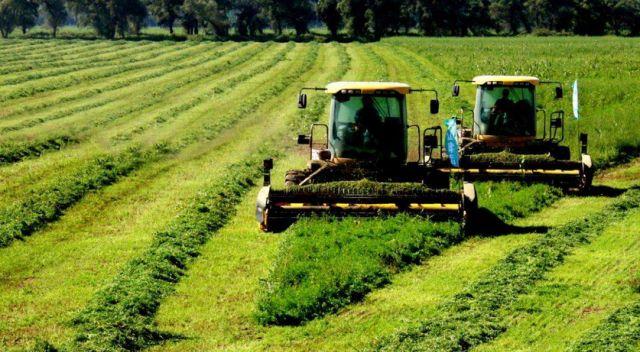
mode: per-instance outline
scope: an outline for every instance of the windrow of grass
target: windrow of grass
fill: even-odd
[[[10,74],[38,69],[54,68],[69,65],[78,65],[87,62],[91,62],[91,55],[98,55],[98,61],[102,61],[101,56],[115,51],[135,49],[138,45],[126,43],[114,43],[106,48],[102,48],[94,49],[88,45],[82,46],[83,50],[72,56],[43,58],[39,60],[22,60],[17,62],[9,63],[0,68],[0,75]],[[144,42],[139,44],[141,49],[148,50],[148,45],[153,42]]]
[[[309,219],[300,221],[291,228],[279,250],[280,254],[268,277],[263,283],[257,304],[256,319],[264,325],[296,325],[335,312],[346,305],[362,300],[370,291],[388,284],[394,274],[410,265],[419,263],[427,258],[464,239],[458,224],[451,222],[430,222],[420,218],[402,215],[386,219],[366,220],[349,218],[340,220],[331,218]]]
[[[94,64],[107,62],[111,59],[116,59],[125,55],[118,55],[118,53],[129,54],[145,51],[162,46],[167,46],[167,43],[142,42],[137,45],[129,43],[123,43],[113,44],[105,48],[100,48],[93,50],[89,48],[70,56],[48,58],[32,61],[20,61],[12,64],[8,64],[0,68],[0,76],[5,77],[8,75],[13,75],[27,71],[36,71],[55,70],[69,66],[80,67],[91,62],[95,56]]]
[[[141,45],[136,47],[130,47],[122,49],[118,47],[109,48],[105,54],[99,52],[93,53],[93,57],[82,62],[81,60],[75,61],[67,61],[65,66],[49,69],[33,65],[31,69],[26,73],[22,71],[0,74],[0,85],[6,86],[11,85],[15,85],[24,82],[63,75],[72,72],[77,72],[86,69],[99,67],[103,68],[126,64],[155,57],[157,52],[159,54],[171,48],[168,44],[160,48],[158,44],[141,43]]]
[[[48,222],[57,219],[64,210],[81,198],[88,191],[100,188],[117,180],[117,178],[112,177],[101,183],[92,182],[91,178],[83,177],[90,170],[95,170],[96,177],[103,178],[111,173],[112,168],[123,170],[117,176],[125,176],[148,162],[157,160],[171,151],[176,152],[185,148],[190,145],[202,140],[212,140],[226,128],[230,126],[270,98],[278,94],[313,65],[317,58],[319,47],[314,44],[307,53],[300,65],[262,89],[259,94],[246,101],[244,105],[237,110],[219,117],[215,124],[209,124],[204,128],[189,134],[176,143],[159,142],[150,148],[143,148],[141,152],[148,157],[144,158],[139,158],[127,151],[109,154],[113,161],[117,161],[118,167],[100,162],[104,156],[99,156],[86,163],[76,172],[70,176],[51,179],[38,189],[36,193],[31,192],[15,205],[0,206],[0,216],[1,246],[7,246],[15,239],[27,236]],[[60,194],[57,190],[69,188],[69,179],[74,180],[75,184],[73,196],[67,196],[64,192]],[[31,219],[28,223],[22,224],[20,219]],[[48,195],[42,198],[39,194]]]
[[[158,64],[158,59],[156,56],[115,67],[100,68],[96,68],[66,75],[64,78],[56,77],[47,78],[24,83],[19,85],[0,88],[0,102],[10,101],[14,99],[33,96],[40,93],[63,89],[84,81],[92,81],[107,78],[136,70],[152,67]],[[181,46],[175,45],[178,49]]]
[[[233,216],[235,205],[254,184],[253,180],[262,173],[259,167],[262,157],[274,154],[271,150],[265,149],[255,153],[255,156],[231,166],[234,172],[204,189],[176,219],[165,230],[155,234],[153,242],[145,253],[132,261],[121,271],[107,287],[96,294],[92,302],[73,322],[78,331],[72,350],[95,351],[125,351],[138,350],[159,343],[167,336],[155,329],[154,318],[162,299],[173,292],[175,285],[186,272],[190,263],[199,255],[201,246]]]
[[[132,148],[116,155],[102,155],[92,160],[85,165],[76,173],[70,176],[50,180],[41,185],[30,190],[23,202],[5,205],[0,210],[0,247],[5,247],[9,245],[15,240],[28,236],[39,229],[45,224],[56,219],[62,215],[63,211],[83,197],[87,192],[98,189],[115,182],[120,178],[128,174],[150,160],[170,151],[160,145],[151,151],[142,151],[138,148]]]
[[[330,218],[311,219],[297,223],[288,232],[287,237],[279,251],[280,255],[263,284],[257,304],[256,317],[259,322],[266,325],[296,325],[333,313],[350,304],[362,300],[368,293],[389,283],[393,275],[402,269],[419,263],[449,247],[462,241],[466,238],[456,223],[431,223],[429,219],[401,216],[384,219],[351,219],[341,220]],[[561,196],[561,190],[547,185],[502,182],[478,183],[479,205],[485,209],[475,218],[473,232],[484,233],[488,228],[496,229],[514,219],[524,217],[553,203]],[[295,188],[289,191],[300,193],[308,190],[333,193],[340,192],[344,194],[368,192],[387,195],[410,194],[422,194],[423,188],[400,184],[384,186],[367,182],[339,183]]]
[[[261,48],[256,48],[236,58],[223,61],[206,69],[198,70],[197,74],[184,75],[183,78],[172,81],[168,84],[156,88],[152,91],[144,93],[154,98],[138,99],[137,103],[129,104],[125,107],[113,112],[88,121],[88,124],[77,126],[64,134],[51,137],[45,135],[35,139],[15,143],[6,143],[0,149],[0,160],[6,163],[17,162],[27,158],[41,156],[46,150],[57,150],[66,145],[80,142],[85,139],[89,130],[96,127],[103,127],[112,122],[163,102],[166,97],[173,94],[181,88],[208,78],[213,75],[218,74],[241,64],[251,59]],[[46,122],[41,119],[28,121],[30,125],[36,122]],[[65,140],[65,144],[52,143],[52,141]],[[52,115],[58,117],[60,115]]]
[[[219,98],[225,94],[230,92],[236,87],[249,80],[257,75],[268,71],[275,67],[281,62],[286,59],[287,54],[295,47],[295,44],[289,43],[267,60],[267,62],[257,65],[253,65],[237,75],[224,80],[212,88],[195,96],[184,100],[179,105],[173,105],[169,108],[153,117],[150,121],[140,124],[128,131],[119,133],[111,138],[114,142],[130,140],[133,136],[141,134],[153,127],[157,127],[169,123],[177,118],[184,112],[200,105],[213,97]]]
[[[595,214],[551,230],[541,238],[526,246],[516,249],[479,279],[471,284],[451,300],[438,308],[437,317],[428,320],[413,328],[382,338],[372,348],[379,351],[466,351],[494,339],[508,329],[508,322],[503,313],[522,294],[528,292],[535,283],[543,278],[545,273],[563,263],[566,256],[570,254],[573,248],[588,243],[610,225],[624,217],[632,210],[640,206],[640,189],[631,189],[621,196],[609,206]]]
[[[3,58],[7,63],[21,62],[28,61],[32,62],[42,60],[47,60],[56,58],[60,58],[66,55],[73,54],[87,50],[93,50],[105,47],[112,46],[106,41],[92,43],[87,45],[81,41],[70,42],[58,41],[51,41],[47,43],[41,43],[38,45],[26,46],[6,54]]]
[[[67,105],[74,102],[92,98],[99,94],[111,92],[153,79],[174,71],[200,65],[209,59],[207,54],[213,50],[218,50],[222,47],[228,49],[229,46],[223,46],[219,43],[212,44],[194,44],[190,45],[176,44],[171,47],[172,51],[157,56],[154,62],[148,62],[149,65],[132,71],[118,74],[104,79],[78,85],[72,89],[65,89],[56,94],[48,94],[46,98],[32,99],[23,98],[18,100],[10,101],[11,105],[5,108],[7,112],[0,114],[3,119],[9,119],[24,115],[29,116],[38,111],[62,104]],[[235,50],[243,46],[242,43],[238,46],[230,46]],[[17,107],[15,103],[20,103]]]
[[[573,352],[582,352],[617,351],[621,352],[632,351],[637,351],[640,346],[640,302],[635,302],[616,311],[612,314],[603,322],[588,332],[569,349]],[[635,289],[640,293],[640,288]]]

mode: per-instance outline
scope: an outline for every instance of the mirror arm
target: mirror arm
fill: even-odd
[[[437,90],[435,89],[425,89],[422,88],[418,89],[411,89],[411,93],[416,92],[431,92],[435,93],[436,100],[439,100],[439,95]]]

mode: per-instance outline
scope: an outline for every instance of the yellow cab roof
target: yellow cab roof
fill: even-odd
[[[473,78],[473,84],[478,85],[492,84],[513,85],[519,83],[529,83],[535,86],[539,85],[541,80],[536,77],[530,76],[503,76],[485,75]]]
[[[393,91],[405,95],[411,93],[411,88],[408,84],[393,82],[334,82],[326,85],[326,93],[331,94],[335,94],[345,90],[359,90],[361,94],[372,94],[378,91]]]

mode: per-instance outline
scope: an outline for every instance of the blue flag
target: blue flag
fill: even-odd
[[[576,80],[573,84],[573,111],[574,117],[577,121],[580,117],[579,104],[579,95],[578,84],[578,80]]]
[[[445,139],[445,146],[447,153],[449,156],[450,162],[453,167],[459,167],[459,147],[457,135],[457,122],[455,117],[453,117],[444,121],[447,128]]]

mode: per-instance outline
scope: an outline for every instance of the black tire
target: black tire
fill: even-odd
[[[285,186],[288,187],[298,185],[307,177],[307,173],[301,170],[288,170],[285,176]]]

